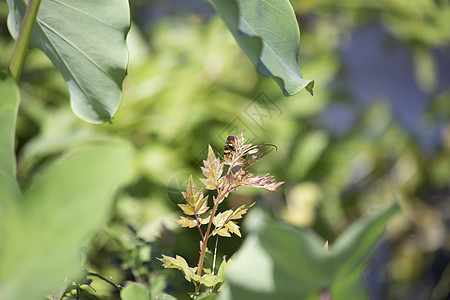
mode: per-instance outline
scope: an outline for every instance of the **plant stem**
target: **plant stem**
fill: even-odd
[[[206,249],[207,242],[209,237],[209,233],[213,222],[213,217],[214,217],[218,207],[219,203],[218,199],[216,199],[216,200],[213,207],[207,229],[204,236],[203,235],[202,246],[199,261],[197,269],[197,275],[201,276],[204,260]],[[196,282],[195,288],[195,292],[198,293],[199,291],[200,286],[200,282]]]
[[[18,82],[20,77],[24,62],[26,54],[29,44],[36,19],[41,0],[29,0],[25,14],[16,43],[14,51],[11,58],[10,64],[8,69],[8,73]]]

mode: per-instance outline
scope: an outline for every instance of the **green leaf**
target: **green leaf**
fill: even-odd
[[[199,275],[195,274],[196,268],[193,268],[189,267],[189,266],[184,258],[178,255],[174,258],[165,255],[163,255],[162,254],[163,258],[159,258],[157,259],[163,262],[163,267],[166,268],[173,268],[181,270],[184,274],[186,280],[190,282],[193,280],[193,281],[197,281],[201,278],[200,277]]]
[[[289,173],[292,178],[297,181],[303,180],[310,170],[315,165],[322,155],[329,143],[329,137],[325,132],[321,131],[317,131],[308,134],[302,137],[297,144],[293,152],[293,156],[292,161],[289,168]]]
[[[130,155],[130,149],[125,145],[112,143],[86,147],[49,164],[34,179],[30,188],[24,192],[23,198],[8,211],[6,233],[2,240],[3,249],[0,255],[0,280],[2,287],[0,291],[0,299],[41,299],[43,295],[56,288],[60,288],[66,278],[74,277],[81,268],[81,248],[105,222],[111,211],[114,195],[123,179]]]
[[[194,207],[190,206],[192,205],[186,204],[178,204],[178,205],[182,210],[184,214],[189,215],[195,215]]]
[[[337,300],[342,299],[367,299],[367,289],[361,275],[365,265],[369,260],[378,240],[384,231],[384,227],[391,217],[399,211],[399,203],[395,201],[392,205],[383,211],[379,211],[373,214],[368,219],[362,219],[350,226],[336,241],[330,250],[333,254],[333,260],[332,264],[337,267],[335,271],[335,283],[332,288],[331,292],[332,298]],[[358,291],[360,295],[358,298]]]
[[[225,299],[318,299],[320,291],[327,288],[331,294],[331,299],[367,299],[368,293],[362,274],[363,267],[367,263],[388,220],[399,211],[399,206],[396,201],[390,207],[367,218],[356,222],[349,227],[337,241],[335,247],[329,247],[329,251],[323,251],[324,241],[314,232],[308,229],[297,228],[272,221],[268,221],[260,211],[253,210],[247,217],[246,228],[251,232],[236,255],[227,267],[226,278],[228,283],[223,294]]]
[[[176,220],[173,221],[183,227],[193,228],[197,226],[197,222],[193,219],[192,218],[188,218],[181,216],[180,219]]]
[[[200,279],[200,283],[205,286],[209,287],[213,287],[214,286],[221,281],[218,275],[206,274],[204,274]]]
[[[241,236],[241,232],[240,234],[239,226],[233,222],[232,221],[228,221],[225,225],[225,227],[228,231],[233,233],[239,236],[240,238]]]
[[[174,297],[169,294],[164,293],[160,293],[158,294],[152,295],[151,299],[154,300],[176,300],[178,299]]]
[[[313,91],[314,81],[303,79],[301,72],[298,65],[298,56],[300,40],[300,34],[294,11],[288,0],[212,0],[213,4],[220,15],[240,46],[255,66],[259,73],[265,76],[272,77],[282,89],[285,95],[292,95],[304,88],[312,95]]]
[[[41,49],[49,58],[62,75],[66,83],[71,96],[71,106],[74,113],[80,118],[91,123],[100,123],[111,120],[120,105],[122,84],[126,74],[126,69],[128,58],[126,46],[126,38],[130,25],[129,5],[127,0],[80,0],[76,1],[68,0],[53,1],[49,0],[41,0],[40,6],[30,45]],[[8,26],[12,37],[17,38],[26,8],[26,2],[22,0],[7,0],[9,8]]]
[[[212,233],[215,237],[215,235],[219,235],[223,237],[231,237],[231,234],[229,233],[227,228],[222,228],[218,230],[214,229]]]
[[[123,288],[120,292],[120,298],[123,300],[149,300],[150,298],[150,293],[148,289],[144,286],[141,284],[133,282],[128,282],[124,289]]]
[[[196,207],[197,203],[202,200],[203,200],[203,190],[198,188],[195,183],[193,179],[192,175],[191,175],[188,182],[186,190],[186,192],[182,192],[182,194],[185,199],[187,203],[193,207]]]
[[[0,107],[0,187],[1,194],[0,201],[8,201],[15,197],[19,194],[19,188],[16,179],[16,160],[14,146],[16,122],[19,104],[19,93],[18,88],[13,78],[0,71],[0,92],[1,96]],[[4,212],[6,203],[0,202],[0,211]]]

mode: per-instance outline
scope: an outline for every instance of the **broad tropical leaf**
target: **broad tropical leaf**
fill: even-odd
[[[312,95],[314,82],[311,80],[304,80],[298,64],[298,57],[300,41],[300,33],[298,24],[293,9],[288,0],[211,0],[216,9],[235,38],[238,44],[247,55],[260,74],[273,78],[282,89],[285,95],[292,95],[304,88]]]
[[[91,123],[100,123],[111,120],[119,106],[121,98],[122,83],[126,75],[126,69],[128,58],[126,46],[126,38],[130,25],[129,5],[127,0],[60,0],[56,1],[48,0],[41,0],[40,6],[30,45],[41,49],[49,58],[62,75],[67,85],[71,97],[70,101],[73,112],[80,118]],[[12,37],[17,38],[26,8],[26,2],[22,0],[7,0],[9,8],[8,26]]]

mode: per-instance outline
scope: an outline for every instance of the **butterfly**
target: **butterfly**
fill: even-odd
[[[256,146],[249,147],[244,154],[239,157],[234,163],[233,169],[238,170],[242,168],[246,168],[259,160],[273,150],[278,148],[275,145],[262,143]],[[230,134],[227,138],[224,148],[224,159],[226,164],[231,164],[236,154],[236,145],[238,141],[237,137]],[[252,155],[256,149],[257,152],[260,146],[269,146],[274,147],[270,150],[259,154]],[[240,145],[241,147],[244,145]]]

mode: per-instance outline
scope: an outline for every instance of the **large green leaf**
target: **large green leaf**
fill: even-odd
[[[98,123],[111,120],[119,106],[121,97],[122,83],[126,75],[127,60],[126,37],[130,24],[128,0],[60,0],[56,1],[42,0],[39,10],[30,45],[42,49],[65,79],[71,96],[71,107],[76,115],[87,122]],[[13,37],[17,38],[26,8],[26,2],[22,0],[7,0],[10,12],[8,19],[8,27]]]
[[[255,66],[259,73],[265,76],[272,77],[283,90],[285,95],[293,95],[305,87],[312,95],[314,82],[310,80],[304,80],[298,65],[298,58],[300,39],[299,27],[293,9],[288,0],[211,0],[220,15],[242,49],[247,55]]]
[[[24,192],[22,199],[9,209],[5,222],[6,228],[1,241],[2,245],[0,255],[0,299],[41,299],[43,295],[57,288],[61,288],[65,278],[75,276],[81,268],[81,247],[104,223],[110,213],[115,193],[123,179],[131,153],[127,146],[117,143],[104,144],[86,147],[52,163],[36,175],[29,189]]]
[[[16,179],[16,160],[14,148],[15,134],[15,128],[19,104],[19,93],[18,88],[13,78],[0,71],[0,155],[0,189],[1,193],[0,202],[0,211],[4,211],[3,206],[6,201],[17,195],[19,190]]]
[[[390,207],[367,218],[356,222],[349,227],[336,242],[335,247],[330,247],[328,251],[323,250],[324,241],[314,232],[308,229],[302,229],[266,220],[261,212],[253,211],[247,218],[247,227],[251,233],[247,238],[242,247],[230,263],[226,273],[228,284],[223,295],[223,299],[318,299],[321,291],[328,290],[333,300],[348,299],[368,299],[368,291],[362,276],[362,269],[368,261],[383,230],[386,223],[399,209],[398,203],[394,203]]]

